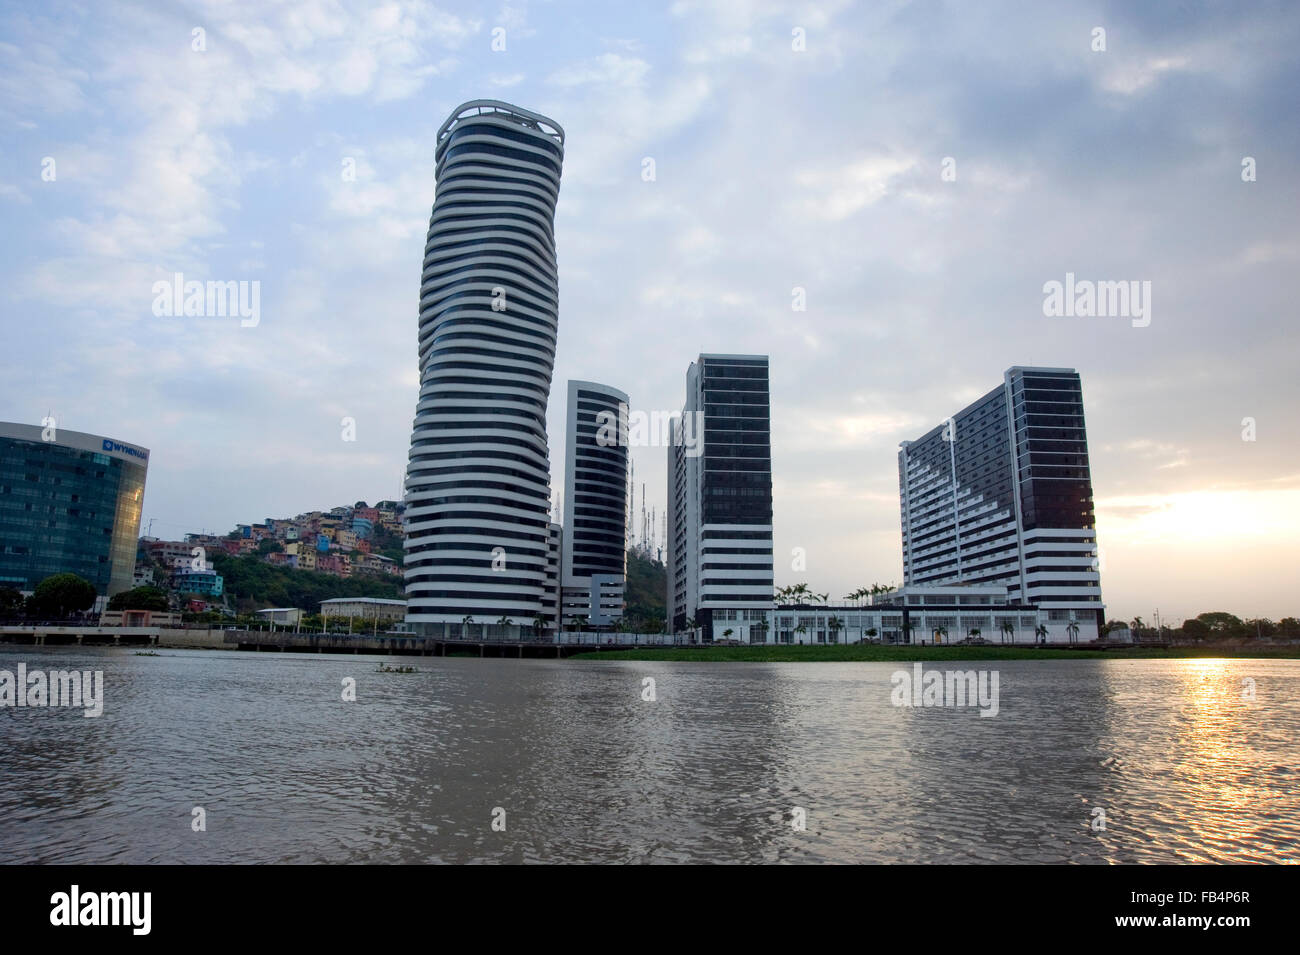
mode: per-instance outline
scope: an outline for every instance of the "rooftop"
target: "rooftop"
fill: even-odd
[[[453,127],[463,120],[479,116],[494,116],[513,121],[549,137],[562,146],[564,142],[564,131],[557,122],[545,116],[500,100],[488,99],[478,99],[465,102],[456,108],[438,130],[436,142],[441,144]]]
[[[321,601],[322,606],[327,604],[350,603],[356,603],[377,605],[406,606],[406,601],[380,598],[360,597],[343,597]]]

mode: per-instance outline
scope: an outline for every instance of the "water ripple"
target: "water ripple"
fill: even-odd
[[[419,659],[419,674],[375,674],[376,657],[168,651],[154,659],[108,649],[3,647],[0,668],[103,669],[107,701],[100,719],[57,709],[0,709],[0,843],[3,861],[76,863],[783,862],[1009,863],[1295,862],[1300,841],[1296,740],[1300,738],[1300,661],[1000,661],[1000,714],[980,719],[977,709],[893,707],[888,664],[725,664]],[[655,678],[657,700],[641,701],[642,679]],[[357,702],[340,699],[346,677],[357,680]],[[190,828],[195,806],[206,810],[206,832]],[[1242,699],[1245,678],[1255,680],[1256,698]]]

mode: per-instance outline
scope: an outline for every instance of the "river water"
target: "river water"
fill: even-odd
[[[415,674],[377,673],[380,657],[167,650],[148,658],[125,649],[0,647],[0,670],[102,670],[105,706],[97,719],[70,708],[0,708],[0,861],[53,863],[804,862],[1296,862],[1300,852],[1300,661],[1227,660],[998,661],[926,664],[926,670],[981,669],[998,674],[997,716],[981,717],[979,707],[901,707],[891,702],[891,675],[913,664],[756,664],[413,658],[387,659],[420,668]],[[343,701],[346,680],[355,680],[355,701]]]

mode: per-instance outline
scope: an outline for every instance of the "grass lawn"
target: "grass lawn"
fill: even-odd
[[[1000,660],[1241,658],[1300,659],[1300,646],[1247,648],[1233,647],[1136,648],[1116,650],[1068,649],[1039,649],[1027,646],[889,646],[874,644],[846,645],[764,645],[729,647],[650,647],[580,653],[568,658],[584,660],[598,659],[617,660],[725,662],[833,662],[852,661],[875,662],[911,661]]]

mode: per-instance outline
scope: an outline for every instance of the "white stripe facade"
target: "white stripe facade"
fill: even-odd
[[[436,193],[426,244],[420,298],[419,347],[420,385],[407,477],[405,574],[410,631],[447,636],[468,615],[481,625],[504,619],[527,628],[548,608],[546,568],[550,519],[549,459],[545,420],[555,354],[558,314],[558,283],[553,220],[563,160],[564,130],[544,116],[496,100],[475,100],[458,107],[437,132]]]

